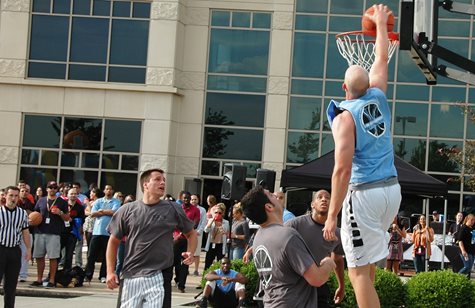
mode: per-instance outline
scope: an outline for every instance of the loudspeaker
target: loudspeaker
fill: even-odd
[[[270,192],[274,192],[275,182],[276,176],[276,172],[272,170],[259,168],[258,170],[257,168],[256,184],[261,186],[265,189],[269,190]]]
[[[222,186],[221,191],[221,200],[240,200],[247,190],[246,187],[246,181],[247,167],[242,165],[228,163],[224,165],[224,174]]]

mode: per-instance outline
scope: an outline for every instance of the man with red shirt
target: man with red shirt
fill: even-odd
[[[175,230],[173,235],[174,239],[174,258],[175,278],[175,282],[180,292],[185,293],[185,287],[186,281],[188,274],[188,268],[190,267],[182,262],[182,253],[187,251],[187,239],[182,233],[177,230]],[[182,207],[185,212],[186,216],[192,221],[194,225],[194,229],[196,229],[199,223],[200,219],[200,212],[197,206],[190,203],[191,199],[191,194],[188,192],[184,192],[182,195],[183,200]]]

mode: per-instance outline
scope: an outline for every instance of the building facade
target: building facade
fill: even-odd
[[[361,29],[361,14],[377,0],[187,0],[149,1],[95,0],[0,0],[0,158],[1,186],[9,185],[23,178],[33,187],[42,186],[51,178],[63,182],[79,181],[86,187],[89,183],[110,184],[125,193],[139,193],[137,181],[139,172],[155,166],[166,170],[169,193],[175,195],[184,188],[193,187],[204,195],[219,194],[224,163],[246,164],[248,181],[254,181],[258,167],[277,171],[277,188],[281,170],[302,164],[333,150],[332,136],[324,112],[330,99],[343,99],[342,82],[347,64],[337,51],[335,33]],[[474,87],[440,78],[437,86],[429,86],[406,52],[397,52],[390,63],[388,97],[393,113],[394,153],[423,171],[449,183],[449,214],[470,203],[473,193],[461,183],[449,180],[464,171],[442,156],[438,150],[464,146],[464,140],[475,139],[475,127],[469,115],[460,109],[460,103],[475,103]],[[440,10],[439,43],[473,60],[473,20],[467,15],[453,14]],[[397,21],[399,0],[383,1],[394,10]],[[297,193],[293,200],[300,202]]]

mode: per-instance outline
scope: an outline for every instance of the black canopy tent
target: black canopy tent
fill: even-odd
[[[284,191],[296,189],[302,189],[315,190],[324,189],[331,190],[331,180],[334,164],[334,150],[324,155],[303,165],[290,169],[282,171],[281,178],[281,186]],[[395,157],[395,164],[398,174],[398,179],[401,186],[402,194],[406,194],[410,195],[419,196],[423,198],[432,197],[445,197],[447,194],[447,184],[427,174],[396,156]]]

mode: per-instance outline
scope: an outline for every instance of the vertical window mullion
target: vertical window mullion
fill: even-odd
[[[108,41],[107,48],[106,63],[106,67],[105,82],[108,82],[109,80],[109,65],[111,48],[112,34],[112,28],[113,16],[112,18],[113,3],[111,3],[110,10],[109,26]]]

